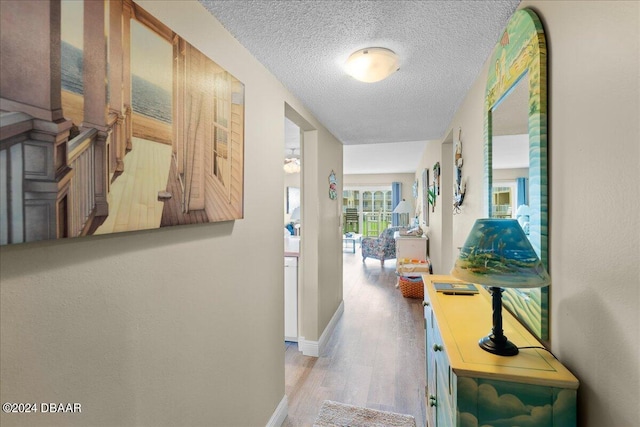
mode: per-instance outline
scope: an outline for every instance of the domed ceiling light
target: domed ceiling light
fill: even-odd
[[[288,174],[299,173],[301,169],[300,160],[299,158],[295,157],[295,149],[291,149],[291,156],[293,156],[289,158],[285,158],[284,164],[283,166],[284,172]]]
[[[301,169],[300,164],[298,159],[286,159],[283,167],[284,171],[288,174],[299,173]]]
[[[345,65],[345,69],[348,74],[360,81],[370,83],[381,81],[389,76],[399,69],[399,62],[397,54],[388,49],[379,47],[372,47],[359,50],[350,55]]]

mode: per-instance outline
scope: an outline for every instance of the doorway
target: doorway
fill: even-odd
[[[453,198],[454,174],[453,165],[454,161],[453,144],[453,135],[451,131],[441,146],[441,200],[442,206],[441,210],[442,214],[442,231],[441,252],[440,273],[449,272],[453,266],[454,259],[453,236]]]
[[[301,146],[302,134],[299,126],[285,116],[284,123],[284,159],[283,163],[284,181],[284,222],[285,226],[284,237],[284,336],[285,342],[297,343],[299,334],[298,295],[299,276],[300,242],[302,229],[301,184],[302,167],[301,154]]]

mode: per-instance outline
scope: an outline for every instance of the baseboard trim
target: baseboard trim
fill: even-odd
[[[342,301],[321,335],[319,341],[311,341],[307,340],[303,337],[299,337],[298,345],[298,349],[306,356],[318,357],[323,352],[336,326],[344,311],[344,301]]]
[[[322,354],[322,352],[325,348],[338,322],[343,314],[344,310],[344,301],[342,300],[336,311],[332,317],[329,323],[325,329],[320,337],[319,344],[319,354]]]
[[[298,350],[304,354],[302,355],[314,357],[319,357],[319,345],[318,341],[310,341],[301,336],[298,342]]]
[[[282,399],[274,412],[265,427],[281,427],[288,414],[288,399],[286,394]]]

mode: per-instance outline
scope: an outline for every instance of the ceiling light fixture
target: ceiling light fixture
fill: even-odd
[[[288,174],[299,173],[301,168],[298,159],[286,159],[283,167],[284,171]]]
[[[296,157],[294,157],[295,153],[295,148],[291,150],[291,156],[293,156],[289,158],[285,158],[283,167],[284,171],[288,174],[299,173],[301,169],[300,163],[300,159]]]
[[[381,81],[389,76],[399,69],[399,62],[397,54],[386,48],[372,47],[359,50],[350,55],[345,65],[346,72],[354,78],[360,81],[370,83]]]

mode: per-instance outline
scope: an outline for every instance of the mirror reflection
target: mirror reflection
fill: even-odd
[[[501,101],[492,111],[492,192],[491,200],[492,204],[491,217],[496,218],[512,218],[517,219],[527,235],[529,234],[529,223],[530,213],[528,196],[529,174],[528,95],[528,77],[526,73],[505,96]]]

